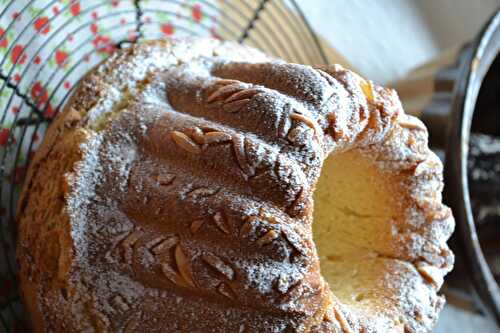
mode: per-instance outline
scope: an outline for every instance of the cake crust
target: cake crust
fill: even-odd
[[[427,146],[427,131],[420,121],[404,113],[395,92],[378,86],[337,65],[319,68],[285,63],[242,45],[205,39],[195,40],[149,41],[116,53],[84,78],[67,106],[50,127],[42,145],[31,164],[18,207],[20,278],[24,300],[36,331],[75,332],[87,331],[138,332],[430,332],[444,301],[437,293],[445,274],[452,268],[453,256],[446,244],[454,225],[449,209],[441,203],[442,165]],[[354,149],[369,157],[378,168],[398,175],[404,218],[397,223],[391,250],[380,254],[405,263],[406,274],[396,267],[385,272],[396,277],[387,292],[402,288],[407,292],[392,303],[383,320],[352,311],[339,301],[320,273],[320,264],[312,233],[313,194],[325,157]]]

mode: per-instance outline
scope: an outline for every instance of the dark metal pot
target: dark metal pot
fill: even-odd
[[[500,244],[500,216],[494,221],[488,223],[494,223],[493,229],[489,227],[486,237],[480,237],[480,229],[485,225],[481,225],[473,208],[473,204],[475,192],[471,190],[469,153],[471,133],[483,133],[500,138],[500,105],[499,101],[500,91],[500,10],[488,22],[474,41],[462,50],[459,59],[459,70],[454,85],[451,107],[451,114],[448,120],[449,129],[446,142],[445,173],[445,200],[452,209],[457,222],[457,227],[454,240],[456,249],[458,247],[457,260],[462,262],[478,296],[484,308],[496,321],[500,327],[500,289],[491,267],[485,255],[485,244],[483,240],[487,238],[498,252]],[[487,187],[491,185],[490,196],[498,196],[499,189],[492,180]],[[487,105],[487,103],[496,103],[496,105]]]

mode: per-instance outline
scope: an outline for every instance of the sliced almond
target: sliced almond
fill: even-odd
[[[222,283],[217,287],[217,291],[221,294],[230,299],[234,300],[235,298],[235,296],[233,292],[230,288],[229,286],[224,283]]]
[[[216,194],[219,190],[218,188],[213,188],[199,187],[201,188],[197,188],[189,192],[188,195],[190,197],[196,198],[203,197],[208,197]]]
[[[335,80],[330,74],[323,70],[318,68],[315,68],[315,69],[319,75],[320,74],[330,85],[334,85],[335,84]]]
[[[198,231],[202,226],[205,222],[206,221],[202,219],[199,219],[195,220],[191,223],[190,228],[191,233],[194,234],[198,232]]]
[[[288,290],[290,281],[289,280],[289,275],[288,275],[285,273],[281,273],[279,277],[280,278],[277,278],[275,282],[276,288],[281,294],[285,294],[287,291]]]
[[[235,93],[229,97],[225,100],[225,103],[228,103],[239,100],[250,99],[257,94],[261,92],[262,92],[262,90],[258,88],[248,88],[250,89],[245,89]]]
[[[288,209],[288,213],[293,217],[301,215],[305,212],[307,196],[308,196],[308,191],[304,188],[303,187],[297,195],[294,201],[290,206]]]
[[[214,214],[213,219],[216,225],[220,230],[226,234],[229,234],[230,231],[225,218],[221,212],[216,212],[218,213]]]
[[[360,83],[360,86],[369,103],[373,103],[375,100],[374,89],[372,81],[362,79]]]
[[[172,184],[176,177],[174,174],[168,173],[160,173],[157,177],[157,181],[159,185],[163,186],[167,186],[171,184]]]
[[[147,241],[144,245],[145,248],[149,249],[153,248],[153,247],[161,242],[165,239],[163,236],[158,236],[160,237],[155,237],[155,238],[149,241]]]
[[[405,120],[399,120],[399,125],[404,128],[418,130],[422,131],[426,131],[426,127],[419,121],[415,118],[410,116],[407,116]]]
[[[215,82],[215,85],[223,85],[238,84],[241,82],[236,80],[230,79],[220,79]]]
[[[139,230],[136,230],[132,232],[121,242],[121,246],[123,247],[123,258],[127,263],[131,263],[133,258],[133,250],[132,248],[139,239],[143,236],[143,232]]]
[[[334,315],[337,320],[340,324],[342,328],[343,332],[347,333],[351,333],[355,332],[351,329],[351,327],[349,323],[342,312],[341,312],[335,307],[333,307]]]
[[[189,261],[182,249],[181,245],[179,244],[178,244],[175,249],[175,260],[180,274],[189,286],[194,287],[195,287],[195,285]]]
[[[245,174],[249,174],[250,172],[247,159],[246,152],[244,145],[244,139],[245,138],[240,135],[234,135],[232,139],[233,139],[233,147],[237,161],[240,167]]]
[[[290,103],[286,103],[279,117],[277,128],[277,136],[284,139],[286,138],[289,131],[292,123],[290,120],[289,114],[292,107]]]
[[[153,247],[151,251],[156,255],[167,252],[168,251],[176,245],[178,244],[179,240],[180,239],[176,236],[172,236],[160,242],[160,243]]]
[[[203,261],[219,272],[220,274],[224,275],[227,279],[232,280],[234,279],[234,270],[220,258],[212,254],[207,254],[202,256]]]
[[[444,281],[443,276],[439,268],[435,267],[424,262],[416,262],[415,266],[417,270],[424,279],[428,282],[434,285],[435,287],[440,288]]]
[[[271,242],[279,237],[279,235],[276,231],[272,230],[269,231],[257,240],[257,244],[260,246],[263,246],[271,243]]]
[[[223,132],[213,131],[215,132],[209,132],[204,135],[204,140],[206,144],[220,143],[225,142],[231,141],[232,137],[228,134]]]
[[[237,100],[229,103],[225,103],[223,106],[223,110],[229,113],[234,113],[239,111],[247,105],[250,101],[250,99],[244,99],[240,100]]]
[[[186,287],[187,286],[186,282],[172,267],[169,263],[162,263],[160,267],[163,274],[173,283],[177,285]]]
[[[364,106],[360,106],[359,109],[359,120],[362,121],[366,120],[369,117],[370,113],[369,108],[365,108]]]
[[[290,230],[283,229],[282,233],[284,237],[293,249],[299,253],[305,255],[307,252],[307,246],[301,242],[301,238]]]
[[[191,131],[191,136],[196,143],[200,144],[200,145],[205,143],[203,131],[198,127],[194,127]]]
[[[229,96],[243,89],[242,85],[239,82],[228,85],[225,85],[219,88],[209,96],[208,95],[207,102],[210,103],[218,101],[223,100]]]
[[[336,140],[338,140],[344,136],[344,131],[340,126],[337,126],[337,114],[335,113],[332,113],[328,114],[328,120],[329,126],[333,131],[333,138]]]
[[[129,234],[122,242],[122,245],[125,246],[129,247],[134,245],[137,241],[138,240],[142,237],[143,233],[141,230],[135,230]]]
[[[184,133],[177,131],[172,131],[171,133],[171,137],[172,139],[177,145],[178,146],[184,150],[194,154],[199,154],[201,153],[201,149],[197,143],[196,143]]]
[[[321,128],[320,130],[319,126],[316,121],[304,115],[295,112],[290,115],[290,116],[292,119],[303,123],[309,127],[314,130],[315,134],[320,134],[321,132]]]

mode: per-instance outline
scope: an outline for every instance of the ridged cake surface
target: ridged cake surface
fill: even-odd
[[[248,47],[212,40],[149,41],[118,52],[87,75],[49,130],[31,165],[18,208],[19,237],[18,252],[22,292],[36,332],[430,332],[444,301],[437,293],[445,273],[451,269],[453,257],[445,243],[454,226],[450,211],[441,202],[441,163],[427,146],[427,131],[418,119],[405,115],[395,92],[373,84],[337,65],[317,68],[272,59]],[[320,181],[322,166],[329,155]]]

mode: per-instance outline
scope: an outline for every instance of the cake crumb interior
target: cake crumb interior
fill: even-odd
[[[393,247],[393,229],[398,217],[399,206],[395,195],[394,182],[389,174],[383,172],[358,151],[352,150],[332,156],[325,161],[315,194],[313,233],[320,260],[322,274],[328,282],[333,293],[340,301],[354,311],[378,312],[391,303],[393,295],[387,285],[390,281],[386,273],[394,270],[396,266],[407,266],[405,262],[392,258],[388,255]]]

